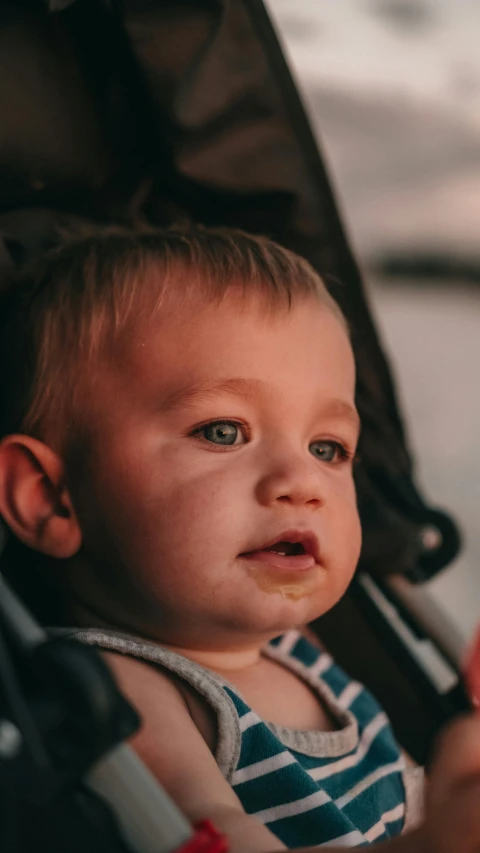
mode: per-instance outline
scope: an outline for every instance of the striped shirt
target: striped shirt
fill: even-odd
[[[333,731],[300,731],[263,721],[248,705],[237,689],[214,673],[179,655],[154,644],[112,631],[80,630],[73,633],[82,641],[144,659],[171,671],[188,683],[204,697],[217,714],[218,739],[215,757],[219,768],[238,796],[246,812],[262,823],[289,848],[312,846],[364,847],[398,834],[406,827],[406,809],[419,812],[422,780],[417,771],[408,770],[387,718],[375,699],[363,686],[349,678],[324,651],[320,651],[296,631],[290,631],[268,644],[262,653],[287,667],[312,687],[338,727]]]
[[[271,642],[267,654],[291,666],[315,688],[342,728],[334,732],[297,732],[263,722],[232,688],[226,687],[238,713],[242,737],[240,758],[231,783],[245,810],[263,823],[289,848],[322,845],[362,847],[400,833],[403,829],[405,813],[404,759],[393,735],[388,719],[372,696],[359,684],[353,681],[335,664],[327,653],[319,651],[297,632],[291,632]]]

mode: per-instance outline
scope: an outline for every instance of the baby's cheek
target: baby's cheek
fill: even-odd
[[[340,597],[348,586],[355,572],[360,556],[362,541],[361,525],[358,513],[351,506],[340,513],[337,519],[337,529],[336,544],[332,552],[332,559],[335,564],[332,568],[336,586]]]
[[[362,531],[361,524],[358,512],[356,512],[355,515],[354,531],[352,534],[352,556],[356,567],[356,565],[359,559],[362,545]]]
[[[357,503],[356,494],[353,488],[351,488],[343,501],[337,505],[336,516],[338,535],[344,538],[345,543],[349,548],[353,555],[357,554],[357,560],[361,549],[362,535],[361,525]]]

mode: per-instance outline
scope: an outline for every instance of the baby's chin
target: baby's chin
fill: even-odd
[[[256,609],[255,605],[260,601],[263,614],[271,613],[287,620],[308,621],[319,617],[334,605],[344,590],[333,589],[330,574],[325,568],[317,565],[310,571],[273,572],[265,569],[261,566],[252,566],[249,570],[249,578],[252,585],[251,594],[249,601],[252,611]]]
[[[289,583],[280,588],[263,590],[259,589],[257,595],[252,595],[244,607],[238,605],[232,615],[232,628],[237,632],[244,631],[246,636],[255,634],[266,641],[291,629],[303,626],[317,618],[327,611],[331,605],[318,595],[306,594],[304,590]]]
[[[310,597],[317,591],[323,580],[321,568],[316,565],[307,571],[285,571],[279,572],[258,564],[249,567],[248,572],[250,578],[254,585],[263,593],[273,596],[279,596],[286,601],[297,602]]]

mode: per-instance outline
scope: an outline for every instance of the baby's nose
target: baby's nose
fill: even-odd
[[[265,505],[271,505],[277,502],[290,503],[296,505],[310,505],[314,508],[322,506],[326,499],[326,490],[325,483],[320,470],[314,470],[314,466],[310,465],[306,460],[298,459],[276,464],[260,478],[257,488],[257,496],[260,502]]]

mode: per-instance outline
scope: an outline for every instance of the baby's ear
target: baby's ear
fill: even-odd
[[[81,543],[81,531],[64,481],[65,473],[63,463],[57,454],[40,441],[25,435],[9,435],[0,442],[0,514],[16,537],[27,546],[57,558],[69,558],[79,550]]]

